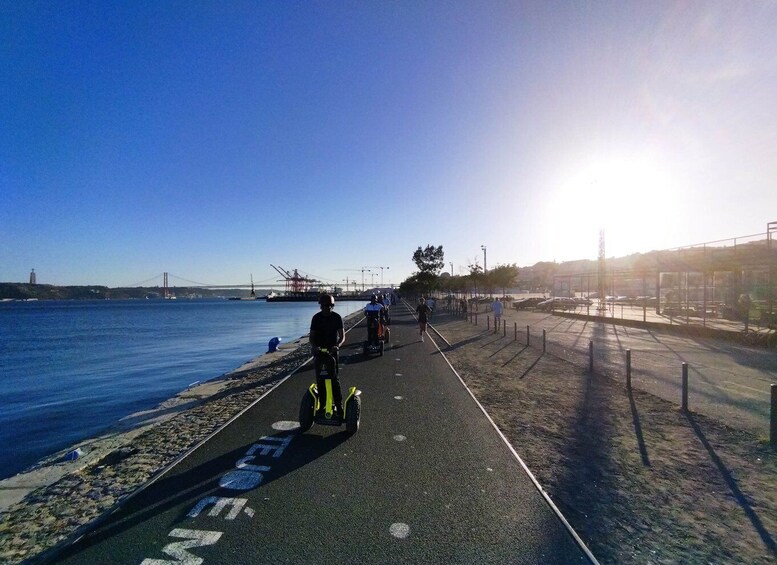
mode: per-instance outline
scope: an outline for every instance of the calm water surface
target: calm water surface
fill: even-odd
[[[274,335],[282,338],[281,346],[309,332],[310,317],[319,309],[316,303],[267,303],[263,301],[192,300],[144,300],[102,301],[52,301],[0,303],[0,478],[15,474],[46,456],[100,433],[124,416],[143,409],[149,409],[195,382],[208,380],[230,371],[267,350],[267,344]],[[343,316],[362,308],[364,302],[338,302],[335,309]]]

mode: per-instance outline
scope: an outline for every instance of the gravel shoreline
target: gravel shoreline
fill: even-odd
[[[47,562],[53,548],[80,534],[123,502],[140,488],[158,477],[172,464],[274,387],[280,381],[303,365],[312,356],[306,335],[274,353],[262,355],[224,376],[182,393],[154,409],[122,419],[111,432],[78,445],[87,453],[74,462],[61,463],[62,455],[76,446],[45,459],[29,471],[0,482],[0,490],[26,492],[35,481],[51,482],[33,490],[0,511],[0,564]],[[347,331],[361,320],[361,311],[343,319]],[[42,479],[37,475],[49,473]]]

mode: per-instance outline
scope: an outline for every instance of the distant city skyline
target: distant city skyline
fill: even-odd
[[[411,257],[417,246],[441,245],[457,276],[484,259],[481,246],[487,246],[488,266],[597,258],[599,229],[606,229],[608,258],[764,232],[767,222],[777,220],[777,43],[777,2],[644,2],[470,1],[186,4],[106,1],[63,4],[48,1],[1,4],[0,78],[0,202],[0,282],[26,281],[34,265],[38,283],[122,287],[167,272],[210,285],[278,279],[271,264],[336,284],[360,275],[365,266],[383,266],[384,284],[398,284],[416,270]]]

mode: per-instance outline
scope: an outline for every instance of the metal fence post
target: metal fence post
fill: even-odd
[[[770,426],[770,442],[773,447],[777,447],[777,384],[771,384],[770,388],[771,392]]]
[[[526,327],[526,345],[529,346],[530,344],[530,327],[528,324]]]
[[[514,341],[517,341],[517,322],[514,322]]]
[[[475,316],[475,325],[478,325],[478,314],[476,311]]]
[[[490,316],[487,315],[487,329],[490,330]]]
[[[594,346],[593,341],[589,341],[589,373],[593,373],[594,363]]]
[[[688,365],[685,361],[682,364],[682,410],[687,413],[688,410]]]
[[[506,337],[506,321],[503,320],[503,337]]]
[[[543,354],[546,350],[546,331],[544,328],[543,331],[542,335],[543,337],[542,342],[542,346]]]
[[[631,390],[631,350],[626,348],[626,380],[627,388]]]

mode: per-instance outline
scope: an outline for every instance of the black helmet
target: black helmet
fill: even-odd
[[[332,307],[334,307],[335,302],[334,298],[331,294],[325,293],[320,296],[318,302],[321,305],[328,305]]]
[[[376,294],[372,294],[370,298],[370,301],[374,303],[375,302],[377,302],[377,296]]]

